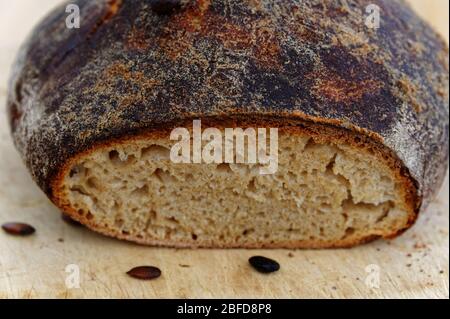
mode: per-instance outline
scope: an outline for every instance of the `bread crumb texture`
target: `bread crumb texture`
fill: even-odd
[[[319,142],[308,136],[283,133],[279,138],[279,169],[274,175],[259,175],[259,164],[177,164],[170,161],[170,147],[176,142],[161,138],[142,138],[124,143],[102,147],[87,155],[80,157],[63,178],[61,188],[63,197],[77,218],[93,228],[116,237],[130,239],[141,243],[174,246],[203,247],[316,247],[343,246],[362,241],[366,238],[391,236],[408,225],[408,212],[401,186],[396,180],[390,168],[369,151],[359,149],[350,145]]]

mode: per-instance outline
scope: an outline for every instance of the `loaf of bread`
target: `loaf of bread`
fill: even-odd
[[[286,0],[200,0],[196,1],[156,0],[72,0],[80,9],[80,28],[68,28],[66,4],[57,8],[37,26],[21,49],[13,69],[8,99],[8,111],[13,139],[34,179],[55,205],[76,220],[103,234],[144,244],[183,247],[278,247],[301,248],[347,247],[379,238],[391,238],[411,227],[441,185],[447,167],[449,143],[448,50],[442,39],[402,1],[384,0],[309,1]],[[278,167],[272,174],[260,174],[261,164],[246,162],[175,163],[170,155],[176,141],[170,138],[172,130],[179,127],[192,132],[193,120],[201,120],[202,129],[215,127],[218,134],[226,133],[226,128],[278,128]]]

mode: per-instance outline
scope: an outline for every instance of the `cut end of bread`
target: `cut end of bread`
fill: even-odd
[[[304,131],[280,130],[278,170],[274,175],[259,175],[258,164],[177,164],[170,161],[170,148],[175,142],[160,136],[143,136],[98,147],[76,158],[65,170],[58,182],[55,202],[74,218],[95,230],[108,235],[145,244],[182,247],[245,247],[249,248],[270,247],[301,248],[347,247],[379,237],[390,238],[407,228],[415,218],[415,213],[408,201],[408,191],[398,172],[380,153],[369,147],[364,147],[338,139],[319,137]]]

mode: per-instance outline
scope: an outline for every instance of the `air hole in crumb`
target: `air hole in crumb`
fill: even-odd
[[[228,163],[224,163],[217,165],[216,169],[220,172],[225,173],[231,173],[233,172]]]
[[[391,207],[387,206],[385,207],[383,207],[382,214],[377,218],[376,223],[381,223],[389,214],[389,212]]]
[[[317,145],[314,140],[313,138],[309,138],[307,142],[304,147],[304,150],[306,150],[315,146],[316,145]]]
[[[114,201],[114,203],[112,209],[114,211],[118,211],[120,208],[120,206],[118,202]]]
[[[154,174],[161,183],[164,183],[163,177],[164,171],[162,169],[158,168],[154,171],[153,175]]]
[[[345,231],[345,237],[348,237],[354,234],[355,233],[355,229],[352,227],[348,227]]]
[[[109,152],[109,158],[111,162],[115,165],[128,165],[134,162],[136,159],[134,155],[126,155],[121,157],[118,151],[114,150],[113,150]]]
[[[85,196],[89,196],[88,195],[85,189],[81,185],[79,186],[75,186],[71,188],[70,187],[70,191],[78,193]]]
[[[197,240],[198,238],[199,237],[195,234],[192,234],[192,238],[193,240]]]
[[[77,167],[75,167],[71,169],[69,174],[69,178],[70,176],[71,178],[78,174],[79,172],[79,168]]]
[[[179,224],[179,219],[178,221],[175,217],[171,216],[172,217],[167,217],[166,220],[175,224]]]
[[[115,150],[113,150],[109,152],[109,158],[112,162],[116,162],[120,161],[119,153]]]
[[[335,154],[327,165],[326,168],[326,172],[330,174],[334,174],[333,172],[333,168],[335,164],[337,154]]]
[[[92,220],[94,216],[89,212],[88,212],[85,217],[87,218],[85,219]]]
[[[86,184],[89,188],[96,189],[98,188],[98,180],[94,177],[89,178],[86,182]]]
[[[116,218],[115,222],[114,223],[117,228],[122,228],[122,227],[124,224],[124,220],[121,218]]]
[[[163,169],[158,168],[154,171],[153,175],[155,175],[160,182],[164,184],[167,183],[174,182],[176,181],[174,177],[169,173],[163,170]]]
[[[255,183],[255,179],[253,178],[249,183],[247,187],[250,192],[256,192],[257,189]]]
[[[128,155],[125,161],[123,161],[127,164],[130,164],[136,161],[136,157],[133,155]]]
[[[284,176],[286,176],[288,180],[295,182],[297,178],[297,176],[293,173],[294,172],[288,171],[286,175]]]
[[[148,184],[134,190],[133,191],[131,195],[134,196],[142,196],[142,197],[146,196],[149,192]]]

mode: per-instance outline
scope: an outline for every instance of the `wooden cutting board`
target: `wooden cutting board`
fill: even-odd
[[[179,298],[224,297],[238,298],[249,297],[319,298],[342,297],[365,298],[378,297],[449,298],[449,221],[448,178],[438,198],[420,218],[416,226],[398,239],[390,241],[379,241],[352,249],[328,250],[211,250],[164,249],[140,246],[100,236],[86,229],[70,226],[63,222],[58,211],[33,183],[13,146],[9,135],[5,114],[0,111],[0,223],[16,220],[31,223],[38,231],[30,237],[18,238],[0,232],[0,298],[80,298],[84,297],[117,298],[131,298],[175,297]],[[4,106],[9,69],[19,45],[32,27],[59,0],[0,0],[0,105]],[[413,1],[416,8],[437,27],[448,41],[448,0]],[[249,267],[247,260],[251,255],[264,255],[280,261],[281,269],[278,273],[267,275],[258,274]],[[144,282],[130,278],[125,274],[131,267],[148,264],[158,266],[162,271],[162,277],[154,281]],[[73,287],[74,269],[67,265],[75,265],[79,271],[79,288]]]

